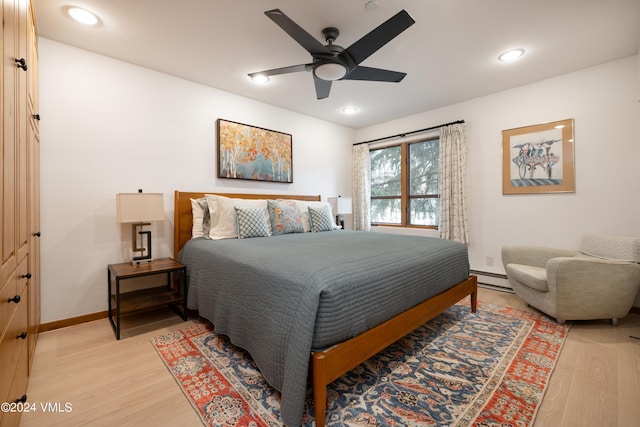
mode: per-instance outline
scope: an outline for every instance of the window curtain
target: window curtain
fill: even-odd
[[[352,195],[353,209],[353,230],[369,231],[371,227],[370,212],[371,180],[371,162],[368,144],[353,145],[353,164],[352,173],[353,191]]]
[[[469,235],[466,202],[466,138],[465,123],[441,127],[440,132],[440,158],[441,212],[439,229],[441,238],[457,241],[465,244],[469,244]]]

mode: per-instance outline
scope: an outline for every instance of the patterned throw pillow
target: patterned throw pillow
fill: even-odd
[[[310,201],[296,200],[296,204],[300,215],[302,220],[303,228],[304,232],[311,232],[311,227],[309,211],[309,207],[316,208],[316,209],[325,206],[332,212],[332,207],[328,202],[314,201]],[[339,228],[338,225],[333,222],[332,227],[334,230]]]
[[[237,218],[238,228],[238,238],[267,237],[269,236],[269,231],[267,221],[266,223],[265,209],[257,207],[253,208],[249,207],[245,208],[240,208],[236,207],[235,209]]]
[[[298,211],[296,202],[293,200],[267,200],[268,208],[272,231],[273,235],[292,233],[300,233],[304,232],[301,218]]]
[[[324,206],[319,208],[314,208],[310,207],[308,208],[310,216],[311,232],[333,231],[333,220],[332,215],[328,207]]]

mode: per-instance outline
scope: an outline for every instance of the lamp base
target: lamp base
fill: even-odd
[[[154,260],[150,258],[146,259],[136,259],[139,257],[135,257],[131,260],[130,264],[133,265],[138,265],[150,263]]]
[[[132,225],[133,252],[146,253],[146,255],[136,256],[133,257],[131,263],[133,265],[138,264],[147,263],[152,261],[152,246],[151,231],[143,231],[138,229],[146,225],[150,225],[150,223],[136,223]],[[143,236],[146,236],[146,249],[143,245],[138,248],[137,235],[141,235],[141,244],[143,240]]]

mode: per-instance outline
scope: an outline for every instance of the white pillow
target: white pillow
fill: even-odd
[[[296,200],[297,207],[301,217],[304,231],[307,232],[311,232],[311,224],[309,212],[308,208],[321,208],[327,206],[330,212],[332,212],[332,208],[329,202],[315,201],[306,201]],[[332,220],[332,225],[333,229],[337,229],[340,227]]]
[[[234,238],[238,238],[238,226],[235,208],[256,207],[264,208],[265,218],[269,227],[269,235],[271,235],[270,224],[267,207],[267,201],[264,199],[249,199],[229,198],[222,196],[206,194],[205,196],[209,207],[212,220],[209,238],[215,240]],[[214,214],[217,218],[215,225],[213,221]],[[215,212],[211,210],[214,205]]]
[[[206,226],[207,231],[206,232],[207,236],[209,234],[210,226],[210,214],[207,202],[205,197],[197,199],[190,199],[192,208],[192,214],[193,218],[192,223],[192,238],[204,237],[205,233],[205,219],[207,223]]]
[[[210,228],[216,225],[218,220],[218,211],[216,202],[209,203],[206,199],[206,194],[205,196],[197,199],[191,199],[192,211],[192,238],[203,237],[209,240]]]

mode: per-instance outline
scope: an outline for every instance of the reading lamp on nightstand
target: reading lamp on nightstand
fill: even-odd
[[[352,199],[349,197],[345,197],[337,196],[339,197],[328,198],[328,201],[331,205],[333,210],[336,214],[336,223],[341,226],[342,229],[344,229],[344,214],[352,214]]]
[[[164,221],[163,193],[144,193],[140,189],[137,193],[120,193],[116,195],[117,207],[117,221],[120,223],[132,223],[132,245],[134,254],[139,251],[141,256],[133,256],[132,260],[132,264],[136,264],[152,261],[152,246],[151,231],[144,231],[143,227],[150,224],[151,221]],[[140,236],[140,247],[138,247],[138,236]],[[142,243],[146,235],[146,246]]]

